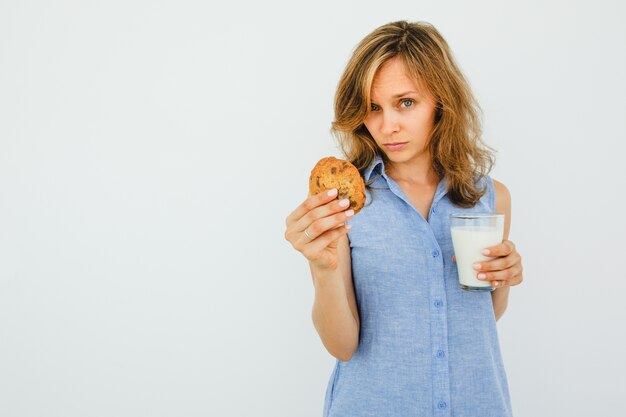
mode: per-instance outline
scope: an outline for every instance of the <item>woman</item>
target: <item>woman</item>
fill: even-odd
[[[313,322],[327,350],[338,359],[327,389],[324,416],[363,417],[456,416],[497,417],[511,416],[508,386],[497,339],[496,322],[506,310],[510,287],[522,281],[521,258],[508,238],[511,216],[510,194],[505,186],[487,176],[494,162],[489,148],[482,143],[478,108],[468,84],[455,62],[446,42],[432,24],[400,21],[384,25],[367,36],[356,48],[341,79],[336,93],[334,130],[348,159],[356,165],[368,185],[366,206],[355,216],[344,201],[337,201],[335,190],[310,196],[287,217],[286,239],[308,259],[315,288]],[[451,241],[449,215],[454,212],[497,212],[506,214],[504,242],[485,249],[492,260],[476,264],[478,278],[491,281],[494,292],[468,292],[460,289]]]

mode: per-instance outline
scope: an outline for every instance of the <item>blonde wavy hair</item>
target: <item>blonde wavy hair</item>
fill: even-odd
[[[338,85],[335,97],[335,119],[332,123],[332,131],[345,155],[362,173],[379,154],[386,164],[389,160],[378,146],[363,123],[371,108],[371,86],[377,70],[386,62],[395,57],[401,57],[407,70],[417,83],[427,88],[435,98],[436,108],[434,124],[429,143],[433,168],[447,182],[449,199],[459,207],[473,207],[486,192],[485,188],[477,189],[477,183],[491,171],[495,161],[492,149],[482,142],[481,110],[472,93],[469,84],[455,62],[448,44],[434,26],[426,22],[397,21],[381,26],[368,35],[359,43],[347,65]]]

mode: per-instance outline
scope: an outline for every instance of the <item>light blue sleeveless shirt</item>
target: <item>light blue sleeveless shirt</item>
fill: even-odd
[[[326,391],[323,417],[508,417],[512,415],[507,381],[498,341],[491,292],[468,292],[460,289],[449,228],[449,215],[454,212],[494,212],[494,189],[491,177],[484,177],[478,187],[487,186],[487,192],[473,208],[464,209],[452,204],[448,198],[444,179],[438,185],[427,221],[414,207],[396,182],[385,174],[383,161],[378,157],[364,173],[365,181],[377,178],[367,191],[366,205],[349,223],[353,226],[348,234],[351,248],[352,272],[361,324],[359,345],[353,357],[345,362],[337,360]]]

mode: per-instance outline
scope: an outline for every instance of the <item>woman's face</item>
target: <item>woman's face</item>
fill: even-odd
[[[383,64],[379,69],[374,78],[371,93],[372,108],[365,120],[364,124],[378,145],[385,153],[392,163],[430,163],[430,155],[428,143],[434,125],[435,107],[435,100],[429,92],[422,88],[411,78],[406,70],[401,58],[396,57]]]

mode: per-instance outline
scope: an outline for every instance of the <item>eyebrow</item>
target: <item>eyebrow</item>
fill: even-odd
[[[410,94],[414,94],[419,95],[419,92],[415,91],[409,91],[399,94],[393,96],[393,98],[399,98]]]
[[[409,95],[409,94],[413,94],[417,95],[421,97],[420,93],[416,91],[409,91],[399,94],[393,95],[392,98],[395,99]],[[374,101],[373,99],[372,101]]]

